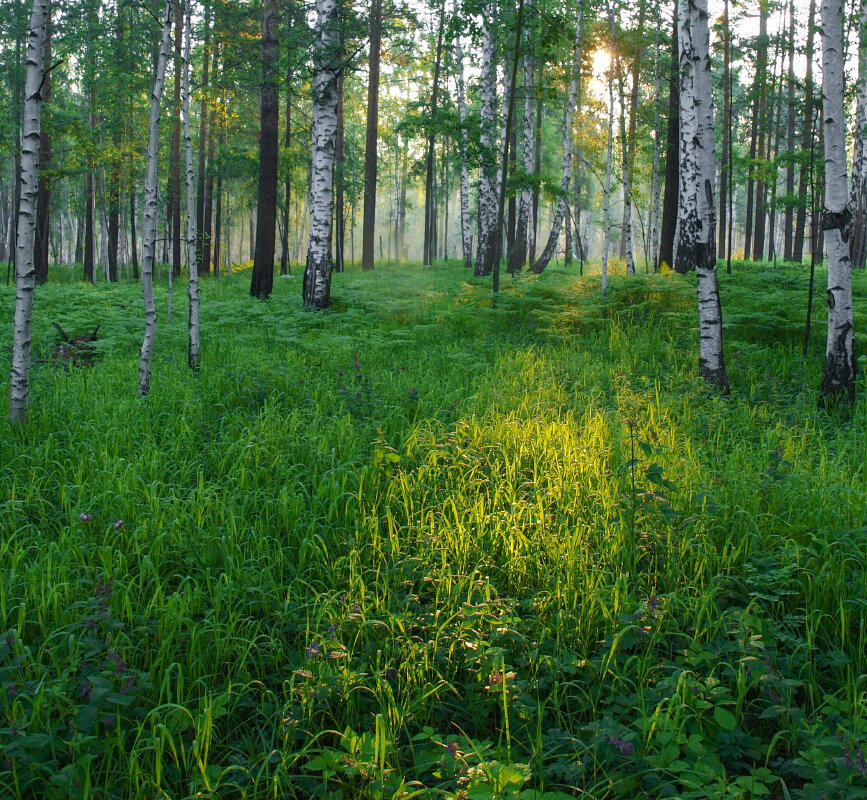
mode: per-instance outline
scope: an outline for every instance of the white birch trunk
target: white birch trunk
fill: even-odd
[[[695,268],[697,275],[699,330],[699,370],[702,377],[725,392],[729,389],[723,354],[722,319],[716,271],[716,227],[714,129],[707,0],[678,0],[679,61],[681,73],[680,112],[680,183],[675,262],[681,272]]]
[[[525,176],[533,175],[535,158],[534,119],[534,78],[531,51],[531,27],[529,24],[524,27],[523,36],[524,55],[523,60],[524,96],[523,140],[523,165]],[[528,186],[521,190],[515,240],[515,247],[508,270],[513,273],[520,272],[525,262],[528,246],[528,231],[532,209],[532,191]],[[527,6],[529,19],[532,19],[532,1]]]
[[[610,205],[613,155],[614,101],[614,60],[612,55],[609,65],[608,78],[608,97],[609,103],[606,168],[603,198],[603,247],[601,289],[603,295],[607,294],[608,278],[608,264],[611,242],[611,216]],[[611,49],[614,53],[616,34],[614,8],[612,0],[609,0],[608,9]]]
[[[828,287],[827,291],[828,325],[825,363],[821,391],[826,397],[844,394],[854,400],[855,382],[855,360],[853,326],[851,269],[848,241],[851,225],[851,215],[847,203],[846,127],[844,93],[844,63],[841,0],[821,0],[821,27],[823,58],[823,108],[825,160],[825,192],[822,224],[828,263]]]
[[[470,223],[469,195],[468,160],[468,132],[466,124],[467,111],[466,106],[463,66],[463,54],[459,35],[455,41],[455,57],[457,64],[457,96],[461,127],[461,167],[460,190],[462,250],[465,268],[470,268],[472,264],[472,237]],[[459,1],[455,0],[455,16],[459,15]]]
[[[35,288],[34,247],[35,243],[42,99],[40,93],[43,77],[44,44],[49,17],[49,0],[34,0],[29,24],[21,147],[21,189],[17,222],[16,253],[16,297],[10,383],[9,419],[13,426],[23,425],[28,420],[29,386],[29,375],[31,359],[31,325]]]
[[[164,87],[166,68],[171,36],[173,0],[167,0],[163,18],[162,35],[151,101],[148,154],[148,167],[145,185],[145,223],[143,232],[141,274],[145,314],[145,334],[140,354],[140,367],[138,391],[139,396],[146,396],[149,392],[151,376],[151,358],[156,332],[156,311],[153,289],[153,277],[159,208],[157,191],[160,106]]]
[[[541,255],[531,267],[532,272],[539,274],[543,271],[556,251],[564,218],[567,217],[572,168],[572,122],[576,104],[580,79],[581,45],[583,34],[583,8],[579,6],[577,14],[571,76],[570,92],[564,113],[563,136],[563,153],[560,194],[547,243]]]
[[[619,97],[621,109],[620,118],[623,178],[622,182],[624,211],[623,209],[623,226],[622,235],[625,241],[626,269],[628,275],[635,274],[632,226],[632,203],[631,199],[632,191],[626,120],[626,105],[624,91],[624,82],[621,64],[618,70],[619,80]]]
[[[187,243],[189,280],[188,284],[189,312],[188,330],[189,334],[188,355],[188,364],[194,372],[198,371],[200,361],[198,277],[195,248],[196,234],[195,189],[193,162],[193,152],[190,127],[190,71],[191,49],[191,10],[192,0],[187,0],[185,19],[182,89],[183,105],[182,109],[185,158],[187,214]]]
[[[660,204],[661,185],[659,165],[660,161],[660,118],[659,107],[661,84],[661,77],[659,59],[661,35],[660,26],[660,16],[657,8],[656,15],[656,34],[655,41],[656,47],[654,72],[654,130],[651,193],[650,217],[648,227],[650,238],[650,257],[653,273],[658,270]]]
[[[476,277],[489,275],[493,266],[492,260],[494,245],[493,238],[500,233],[495,230],[498,211],[496,177],[497,173],[496,154],[496,69],[494,61],[494,27],[496,23],[497,6],[495,0],[489,0],[486,6],[482,38],[481,89],[481,163],[478,210],[478,242],[474,273]]]
[[[338,44],[337,0],[316,0],[317,17],[315,30],[313,87],[311,180],[309,194],[310,220],[308,246],[303,292],[304,305],[325,308],[329,306],[332,265],[331,248],[334,199],[333,168],[335,156],[337,124],[337,78]]]
[[[854,147],[852,177],[850,188],[849,203],[850,210],[854,217],[854,230],[849,243],[852,266],[864,270],[867,253],[867,3],[862,0],[859,24],[859,45],[858,76],[856,86],[856,115],[854,133]]]

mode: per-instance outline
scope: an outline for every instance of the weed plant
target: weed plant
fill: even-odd
[[[15,432],[3,423],[0,484],[0,796],[12,798],[523,798],[867,798],[867,416],[862,379],[855,407],[819,411],[817,398],[824,348],[824,313],[817,309],[809,356],[800,357],[807,283],[803,267],[739,264],[721,279],[731,397],[718,396],[698,379],[694,279],[675,275],[613,276],[607,300],[600,299],[598,278],[558,269],[506,281],[497,308],[457,262],[426,269],[412,264],[335,275],[331,311],[302,310],[299,276],[278,280],[270,303],[248,297],[248,273],[202,282],[202,370],[195,378],[186,367],[186,300],[176,284],[173,323],[165,325],[166,287],[156,289],[160,316],[150,397],[136,398],[137,359],[143,326],[137,285],[47,284],[36,293],[31,424]],[[59,340],[52,321],[74,336],[101,324],[94,366],[59,368],[50,357]],[[0,290],[0,374],[8,374],[14,290]],[[856,272],[856,330],[863,350],[865,275]]]

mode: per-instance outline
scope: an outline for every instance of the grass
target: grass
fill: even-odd
[[[810,355],[800,356],[806,289],[804,268],[737,263],[733,277],[721,276],[731,397],[716,396],[697,377],[694,280],[674,275],[613,277],[608,299],[599,300],[599,278],[561,269],[508,281],[495,310],[489,292],[454,263],[430,269],[407,265],[334,276],[333,310],[313,314],[300,308],[300,276],[278,279],[269,304],[248,297],[248,273],[202,284],[203,366],[197,379],[187,371],[184,286],[176,286],[174,322],[165,325],[165,287],[157,289],[159,324],[150,397],[135,397],[142,318],[139,287],[48,284],[37,291],[30,426],[3,432],[0,465],[0,796],[19,798],[591,798],[867,798],[867,521],[867,418],[863,382],[854,408],[823,411],[816,407],[824,347],[824,312],[817,308]],[[101,324],[97,365],[66,371],[53,366],[54,320],[73,336]],[[0,290],[0,373],[7,374],[15,292]],[[855,325],[863,351],[867,306],[858,299]],[[856,273],[856,297],[863,298],[867,280]]]

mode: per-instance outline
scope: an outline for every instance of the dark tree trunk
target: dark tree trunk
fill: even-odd
[[[199,278],[204,276],[208,273],[203,268],[204,212],[205,200],[206,148],[208,138],[207,127],[208,113],[210,38],[210,4],[206,0],[204,11],[204,22],[205,28],[204,37],[202,83],[202,95],[200,105],[200,122],[198,148],[198,166],[196,208],[196,255]]]
[[[284,191],[284,206],[282,212],[283,225],[281,239],[281,256],[280,275],[288,275],[290,271],[288,238],[291,191],[290,178],[290,172],[287,167],[285,174]],[[291,68],[287,70],[286,83],[286,126],[284,143],[287,160],[291,138],[291,85],[292,73]]]
[[[83,273],[85,281],[95,282],[94,247],[94,177],[92,169],[88,167],[86,178],[85,193],[85,221],[83,267]]]
[[[769,157],[769,124],[770,118],[767,88],[767,61],[768,57],[767,36],[767,5],[760,2],[760,29],[756,76],[759,92],[757,157],[763,168]],[[764,253],[766,221],[767,185],[761,177],[757,180],[755,197],[756,205],[752,257],[753,261],[761,261]]]
[[[40,151],[38,176],[36,228],[34,246],[34,263],[36,283],[41,285],[48,281],[49,245],[51,183],[46,176],[51,167],[52,155],[52,141],[44,121],[40,128]],[[52,55],[52,38],[53,26],[49,20],[45,36],[43,63],[46,70],[50,67]],[[47,72],[41,89],[42,103],[49,103],[51,94],[51,73]]]
[[[130,209],[131,243],[131,251],[133,274],[134,280],[139,281],[139,275],[137,243],[136,226],[135,197],[135,188],[133,184],[129,191]]]
[[[541,172],[542,138],[542,118],[543,108],[541,92],[541,80],[543,72],[541,66],[535,84],[537,93],[536,108],[536,118],[534,135],[535,139],[534,168],[534,174],[537,178]],[[532,197],[532,224],[533,232],[530,246],[528,252],[528,261],[531,265],[536,261],[535,256],[539,235],[539,188],[538,183],[534,185]]]
[[[381,0],[371,0],[370,21],[370,42],[365,159],[363,218],[362,233],[362,269],[372,271],[374,264],[376,192],[377,170],[377,153],[381,34]]]
[[[675,8],[671,48],[671,65],[669,81],[669,113],[667,133],[665,185],[660,237],[659,262],[673,266],[673,252],[678,210],[679,186],[679,127],[680,83],[677,16]]]
[[[436,119],[441,61],[445,2],[442,0],[441,6],[433,85],[431,99],[430,114],[427,144],[426,177],[424,235],[423,250],[423,264],[428,265],[432,264],[436,254],[436,225],[435,162],[435,132],[434,127]]]
[[[343,62],[345,57],[343,50],[343,23],[344,17],[342,3],[339,8],[341,30],[340,35],[340,59],[341,65],[337,78],[337,128],[336,132],[334,177],[335,189],[335,253],[334,266],[337,273],[342,273],[345,268],[344,262],[345,226],[344,199],[344,152],[345,148],[344,137],[344,75]]]
[[[727,210],[727,203],[729,187],[729,171],[728,173],[731,126],[730,62],[731,36],[729,25],[728,0],[725,0],[723,22],[723,87],[722,146],[719,186],[718,239],[717,253],[719,258],[724,258],[726,254]]]
[[[209,274],[211,266],[214,192],[216,111],[217,101],[216,94],[212,92],[208,94],[211,99],[211,108],[208,129],[208,145],[206,185],[204,211],[202,249],[202,271],[205,276]],[[219,54],[219,43],[215,43],[213,50],[212,73],[216,76]],[[276,169],[276,159],[272,168]]]
[[[790,159],[786,173],[786,199],[784,229],[784,259],[790,262],[793,258],[793,234],[794,212],[793,202],[795,175],[795,167],[793,158],[795,145],[795,110],[794,93],[795,89],[794,62],[795,48],[794,50],[795,27],[794,1],[790,0],[789,7],[790,22],[788,48],[787,108],[787,138],[786,147]]]
[[[213,260],[213,266],[215,279],[220,277],[221,240],[222,232],[222,211],[223,175],[222,158],[218,158],[217,169],[216,206],[214,225]],[[225,144],[226,132],[222,119],[219,124],[218,143],[218,149],[222,155]]]
[[[508,203],[507,240],[507,262],[511,263],[512,256],[515,246],[517,219],[517,200],[516,196],[513,192],[509,194]],[[517,125],[512,124],[511,133],[509,159],[509,173],[514,179],[517,163]]]
[[[265,300],[270,296],[273,285],[277,200],[277,180],[279,120],[277,77],[278,43],[277,38],[277,10],[278,0],[265,0],[263,22],[262,53],[262,79],[260,125],[260,159],[256,241],[251,289],[251,295]]]
[[[749,259],[752,245],[754,210],[755,182],[753,178],[754,165],[756,156],[756,148],[758,129],[758,95],[754,94],[752,108],[752,118],[750,144],[750,162],[748,168],[749,176],[747,185],[745,232],[744,251],[743,256],[745,260]],[[757,82],[754,86],[754,92],[758,92]]]

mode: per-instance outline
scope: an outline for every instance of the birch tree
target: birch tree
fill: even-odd
[[[681,74],[680,97],[680,177],[677,231],[675,242],[674,263],[679,272],[696,269],[699,319],[699,370],[702,377],[723,391],[728,391],[728,381],[723,354],[722,319],[716,269],[716,212],[714,194],[715,161],[714,154],[714,128],[707,0],[678,0],[679,61]]]
[[[853,325],[851,268],[848,239],[851,228],[851,214],[847,204],[846,128],[844,94],[843,16],[842,0],[821,0],[821,22],[823,77],[823,112],[825,159],[825,187],[822,225],[825,235],[828,270],[827,298],[828,318],[826,353],[821,392],[827,398],[844,394],[853,401],[855,390],[855,359]]]
[[[460,194],[462,249],[465,268],[472,267],[472,238],[470,226],[469,197],[467,111],[466,104],[463,68],[463,53],[459,34],[455,41],[455,56],[457,67],[457,97],[461,129],[460,151],[461,159]],[[459,16],[459,0],[455,0],[454,7],[455,16]]]
[[[524,42],[523,67],[524,89],[523,144],[523,165],[525,176],[531,175],[534,169],[534,78],[530,40],[531,32],[530,25],[526,25],[523,32]],[[512,274],[520,272],[526,259],[528,240],[528,229],[532,207],[532,193],[529,187],[525,185],[520,194],[517,228],[514,247],[508,269]],[[532,2],[527,3],[528,18],[532,20]]]
[[[497,170],[496,159],[496,121],[495,117],[496,97],[496,69],[494,61],[494,27],[496,23],[497,6],[495,0],[489,0],[486,6],[482,36],[481,91],[481,165],[478,210],[478,241],[474,273],[476,277],[487,276],[493,269],[494,237],[499,235],[496,226],[498,199],[496,183]]]
[[[183,131],[185,155],[186,194],[187,210],[187,224],[186,241],[189,276],[188,288],[189,306],[189,325],[188,364],[194,372],[198,371],[200,358],[199,351],[199,313],[198,270],[196,260],[196,234],[195,193],[193,163],[193,152],[190,125],[190,80],[192,0],[187,0],[186,7],[184,41],[182,93],[183,99]]]
[[[601,289],[603,295],[607,294],[608,276],[608,263],[611,244],[611,211],[610,207],[613,157],[614,99],[614,60],[612,55],[609,62],[608,77],[608,123],[606,168],[603,195],[603,245]],[[608,1],[608,10],[611,50],[613,55],[616,35],[615,12],[612,0]]]
[[[22,138],[21,143],[21,189],[16,230],[16,297],[10,382],[9,420],[14,427],[28,422],[29,376],[31,356],[31,322],[35,291],[36,273],[34,254],[36,234],[37,201],[39,174],[40,140],[44,48],[47,27],[49,23],[49,0],[34,0],[28,32]]]
[[[650,240],[650,261],[654,272],[658,270],[660,195],[661,187],[659,166],[660,158],[660,119],[659,106],[661,86],[660,59],[661,29],[659,9],[655,11],[656,19],[654,77],[654,129],[651,186],[651,198],[648,227]]]
[[[149,393],[151,377],[151,357],[156,335],[156,311],[153,288],[153,276],[158,217],[158,171],[159,125],[167,62],[171,36],[173,0],[167,0],[163,18],[162,36],[155,74],[154,86],[151,98],[147,174],[145,184],[145,225],[142,246],[142,258],[141,275],[145,316],[145,333],[140,353],[138,394],[143,397]]]
[[[330,300],[332,219],[334,202],[333,171],[337,125],[337,55],[339,38],[336,0],[316,0],[316,23],[315,27],[312,124],[312,154],[309,199],[310,216],[308,246],[303,289],[303,305],[327,308]]]
[[[867,2],[862,2],[859,23],[859,44],[858,75],[856,87],[856,109],[852,179],[849,200],[850,211],[853,215],[853,231],[849,242],[852,265],[859,269],[864,269],[867,258]]]
[[[550,233],[545,247],[538,260],[531,265],[531,271],[538,274],[543,271],[555,253],[564,219],[568,214],[568,202],[572,168],[572,121],[576,103],[580,78],[581,44],[583,33],[583,9],[580,5],[577,14],[571,73],[570,92],[564,114],[562,171],[561,176],[560,197]]]

